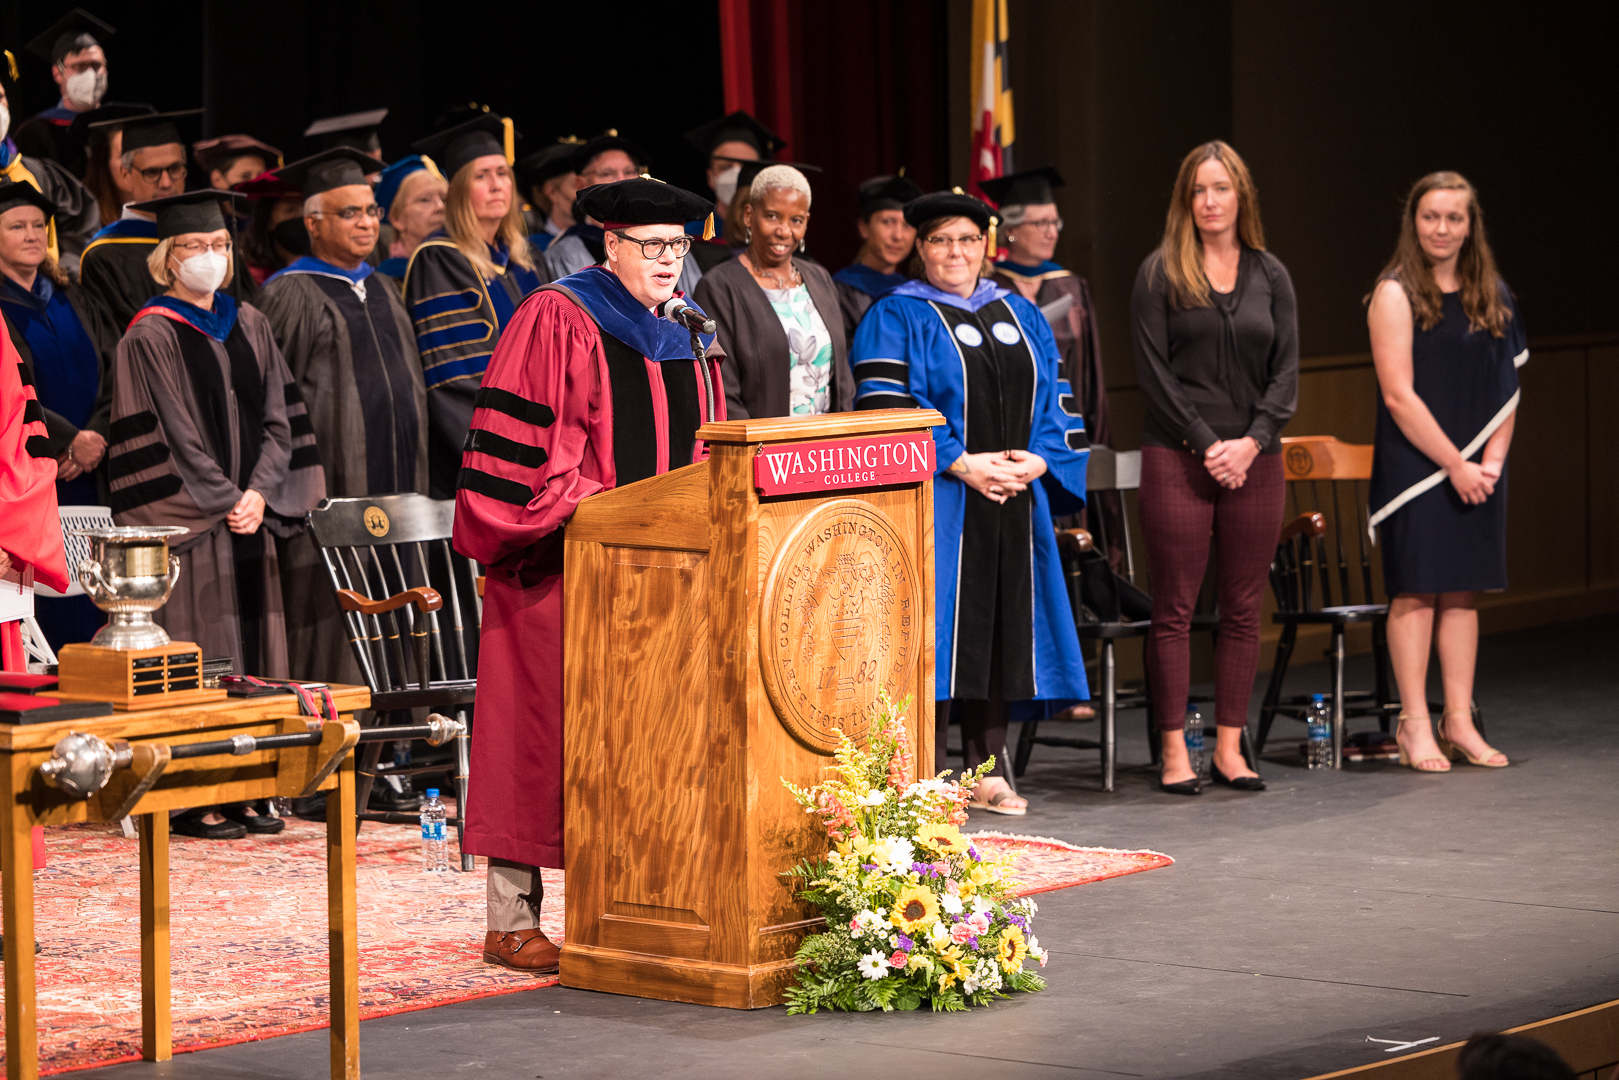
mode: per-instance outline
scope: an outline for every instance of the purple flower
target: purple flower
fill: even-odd
[[[868,871],[874,871],[878,869],[877,864],[861,864],[861,869]]]
[[[897,935],[898,947],[901,951],[908,953],[914,950],[915,946],[913,940],[902,933]]]
[[[974,935],[969,937],[968,942],[970,950],[976,951],[980,948],[978,936]]]
[[[912,871],[924,877],[933,876],[934,871],[931,863],[917,862],[912,862],[911,867]]]
[[[1008,922],[1016,926],[1021,930],[1027,930],[1026,920],[1022,917],[1017,915],[1008,913],[1006,916]]]
[[[975,845],[969,844],[968,850],[967,852],[971,859],[978,861],[980,857]]]

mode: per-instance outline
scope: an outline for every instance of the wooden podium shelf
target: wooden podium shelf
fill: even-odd
[[[703,427],[711,459],[587,499],[566,528],[565,795],[568,884],[561,980],[566,986],[740,1008],[776,1005],[795,977],[792,958],[805,934],[821,925],[778,875],[801,858],[825,852],[825,832],[791,800],[780,780],[814,784],[831,761],[832,728],[863,733],[881,687],[912,702],[908,716],[920,774],[931,774],[933,722],[933,532],[931,480],[762,498],[754,486],[754,458],[768,445],[908,433],[931,452],[929,429],[943,419],[930,410],[895,410],[812,418],[728,421]]]

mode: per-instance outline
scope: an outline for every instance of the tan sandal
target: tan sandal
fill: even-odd
[[[1464,710],[1446,710],[1436,733],[1436,741],[1441,751],[1452,761],[1464,760],[1475,766],[1489,768],[1505,768],[1511,763],[1506,755],[1487,743],[1485,745],[1486,753],[1480,757],[1475,757],[1467,752],[1463,747],[1448,740],[1444,735],[1444,720],[1453,713],[1471,716],[1471,712]],[[1500,761],[1489,760],[1493,757],[1500,757]]]
[[[1007,800],[1023,798],[1008,786],[996,792],[985,800],[979,799],[976,793],[969,804],[970,808],[985,810],[994,813],[1011,816],[1024,816],[1027,812],[1026,799],[1024,806],[1005,806]]]
[[[1412,760],[1403,746],[1398,746],[1398,760],[1400,765],[1422,773],[1447,773],[1451,768],[1449,757],[1443,755],[1443,746],[1441,756]],[[1407,721],[1428,720],[1428,716],[1418,717],[1411,717],[1401,713],[1397,721],[1401,724]]]

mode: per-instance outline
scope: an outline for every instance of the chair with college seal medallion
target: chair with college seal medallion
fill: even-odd
[[[409,712],[426,708],[468,723],[476,696],[476,650],[481,611],[475,563],[450,548],[455,503],[415,493],[325,500],[306,517],[337,598],[352,649],[372,693],[372,726],[410,722]],[[461,835],[468,771],[468,735],[456,739],[452,761],[433,760],[431,749],[415,765],[381,767],[382,743],[367,743],[357,764],[356,794],[359,820],[396,824],[416,823],[416,815],[365,811],[368,796],[379,775],[403,776],[450,773],[456,785],[457,815],[449,821]],[[473,869],[473,856],[462,854],[461,870]]]

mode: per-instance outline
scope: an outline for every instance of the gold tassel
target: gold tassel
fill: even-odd
[[[441,180],[445,179],[442,173],[434,161],[428,156],[424,154],[419,157],[428,172],[434,177]]]
[[[995,262],[998,254],[997,237],[997,226],[1000,220],[991,214],[987,231],[986,257],[991,263]]]
[[[898,169],[897,176],[900,177],[904,177],[905,173],[906,166],[902,164]]]
[[[702,236],[703,241],[709,241],[713,239],[715,234],[714,215],[712,211],[707,217],[705,221]]]
[[[501,122],[503,127],[504,145],[504,155],[509,166],[515,163],[515,133],[513,120],[509,117],[504,117]]]
[[[13,53],[9,50],[3,50],[10,79],[14,83],[18,82],[20,77],[17,62]]]

